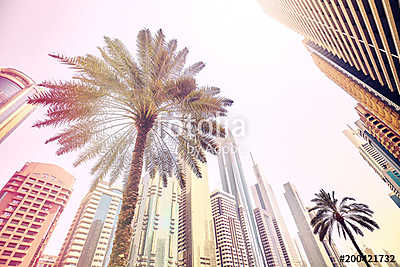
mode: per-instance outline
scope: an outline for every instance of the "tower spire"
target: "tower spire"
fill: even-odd
[[[256,164],[253,157],[251,151],[250,154],[254,167]]]

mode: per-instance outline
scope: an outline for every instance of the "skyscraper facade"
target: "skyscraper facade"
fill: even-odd
[[[202,178],[198,178],[188,167],[185,174],[185,185],[182,189],[178,197],[179,214],[178,225],[178,267],[216,267],[216,254],[215,241],[214,226],[211,209],[210,194],[208,182],[207,167],[205,164],[199,163],[202,175]]]
[[[115,186],[110,186],[105,183],[100,182],[84,197],[70,227],[59,254],[56,265],[58,267],[66,267],[70,266],[79,267],[85,267],[89,266],[96,267],[103,267],[107,266],[109,261],[120,208],[122,201],[122,191],[121,187]]]
[[[285,197],[291,212],[294,218],[297,228],[299,231],[299,236],[307,256],[309,262],[311,266],[319,266],[324,267],[333,266],[329,257],[326,251],[322,242],[317,239],[312,230],[310,224],[310,217],[301,200],[296,190],[292,184],[287,183],[283,185],[285,190],[284,195]]]
[[[310,52],[316,65],[330,78],[372,113],[384,122],[395,132],[400,133],[400,64],[399,60],[400,50],[399,32],[400,24],[399,2],[395,0],[374,1],[352,0],[341,1],[303,0],[259,0],[265,11],[276,19],[305,37],[304,43]]]
[[[372,145],[362,138],[362,132],[363,130],[359,128],[358,131],[356,131],[350,128],[343,131],[348,138],[359,151],[361,155],[367,162],[375,171],[388,186],[396,196],[400,196],[400,173],[398,169],[378,150]],[[361,128],[363,126],[358,123],[355,125],[360,125]]]
[[[275,227],[275,223],[272,216],[264,210],[259,208],[255,208],[254,211],[257,227],[260,239],[262,244],[263,250],[264,255],[266,259],[267,266],[287,266],[285,256],[288,257],[286,250],[282,250],[282,246],[280,244],[283,242],[280,233],[276,231]]]
[[[36,265],[54,229],[56,224],[70,197],[75,179],[62,168],[52,164],[38,163],[26,163],[22,169],[14,174],[0,192],[0,266],[8,266],[31,267]]]
[[[307,267],[308,265],[307,266],[306,260],[303,255],[300,249],[301,246],[298,240],[299,239],[293,239],[293,242],[297,251],[298,256],[301,262],[301,267]]]
[[[244,240],[242,229],[240,222],[238,210],[234,196],[230,194],[220,191],[215,191],[210,195],[212,211],[214,223],[216,246],[216,254],[217,266],[224,267],[233,266],[249,267],[247,252]]]
[[[152,179],[148,174],[142,178],[142,182],[139,186],[139,195],[134,218],[132,222],[133,233],[128,267],[143,267],[147,266],[158,267],[170,267],[177,266],[178,219],[178,197],[180,188],[176,179],[170,178],[165,188],[162,179],[157,173]]]
[[[272,238],[270,243],[275,245],[275,251],[278,251],[280,265],[277,266],[300,266],[302,262],[297,258],[294,245],[290,236],[286,225],[281,214],[275,195],[270,184],[265,183],[258,166],[253,159],[253,169],[258,182],[251,187],[256,206],[259,210],[255,210],[255,214],[261,214],[261,217],[269,227]],[[258,223],[259,232],[262,229],[260,223]],[[275,239],[278,242],[274,242]]]
[[[28,97],[35,93],[35,85],[33,80],[21,72],[14,69],[6,68],[0,68],[0,143],[13,131],[14,131],[19,124],[34,110],[34,106],[26,103]]]
[[[218,155],[218,162],[222,186],[222,190],[227,193],[232,194],[235,198],[238,208],[239,206],[241,225],[243,230],[248,257],[250,266],[258,266],[256,267],[267,266],[267,261],[263,252],[263,247],[258,233],[256,221],[254,216],[252,204],[249,191],[243,171],[241,162],[238,151],[238,148],[231,133],[229,132],[227,137],[221,141],[221,147],[220,152]]]

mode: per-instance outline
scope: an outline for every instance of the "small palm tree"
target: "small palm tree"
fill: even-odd
[[[315,194],[316,198],[310,200],[317,205],[310,209],[309,212],[316,211],[316,214],[311,221],[311,224],[314,228],[314,234],[319,234],[319,238],[321,242],[327,234],[328,236],[329,243],[331,243],[331,236],[335,224],[337,224],[337,230],[340,237],[341,233],[345,239],[349,237],[357,251],[364,261],[367,267],[371,266],[370,265],[356,242],[353,234],[351,230],[353,230],[355,234],[364,235],[359,226],[372,231],[379,228],[378,224],[373,220],[371,219],[373,212],[367,205],[360,203],[347,203],[350,201],[355,201],[355,199],[351,197],[344,197],[338,206],[338,201],[335,197],[334,191],[330,194],[321,189],[319,193]]]
[[[137,201],[138,189],[142,173],[142,167],[153,176],[157,172],[166,183],[168,177],[175,176],[183,187],[186,168],[201,178],[199,162],[206,162],[205,150],[215,155],[218,151],[216,137],[225,137],[225,130],[217,121],[218,116],[225,116],[227,112],[226,107],[232,104],[232,100],[219,96],[220,90],[215,87],[199,87],[194,77],[205,66],[203,62],[198,62],[184,69],[188,48],[177,51],[177,40],[166,42],[164,34],[160,29],[153,38],[149,30],[141,30],[137,37],[137,63],[120,40],[105,37],[106,47],[99,48],[102,58],[91,55],[71,58],[59,55],[50,55],[77,71],[72,81],[58,82],[44,82],[40,85],[48,90],[37,94],[29,99],[29,103],[48,107],[46,120],[36,122],[35,127],[52,126],[65,126],[62,132],[46,141],[46,143],[55,141],[59,143],[58,155],[81,149],[83,150],[74,164],[75,166],[97,157],[97,161],[91,170],[98,182],[109,176],[111,184],[122,176],[124,180],[124,189],[121,209],[109,267],[122,267],[127,265],[132,232],[131,225]]]

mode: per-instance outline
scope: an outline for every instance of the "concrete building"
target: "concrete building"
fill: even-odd
[[[388,186],[395,196],[400,197],[400,174],[398,170],[395,165],[390,162],[388,156],[382,153],[373,146],[373,142],[370,143],[366,140],[361,137],[363,130],[359,128],[357,131],[350,128],[343,131],[346,136],[353,144],[359,151],[361,155],[366,161],[375,171]],[[356,125],[362,126],[358,122]]]
[[[230,194],[220,191],[215,191],[210,196],[214,225],[216,244],[216,254],[217,266],[224,267],[248,267],[249,265],[247,256],[247,252],[244,240],[241,224],[240,225],[239,211],[234,196]]]
[[[218,160],[220,175],[222,186],[222,191],[231,194],[235,197],[236,203],[240,210],[240,215],[241,225],[243,230],[247,253],[250,266],[267,267],[267,259],[264,255],[264,250],[258,233],[256,221],[253,211],[253,206],[246,180],[244,173],[242,169],[242,164],[239,155],[237,146],[233,137],[229,131],[227,138],[220,141],[220,152],[218,155]]]
[[[216,253],[214,227],[211,209],[210,194],[208,183],[207,165],[199,163],[202,175],[202,178],[198,178],[188,167],[185,174],[185,186],[181,191],[178,197],[179,212],[178,233],[178,266],[183,267],[216,267]]]
[[[298,195],[297,191],[292,184],[288,183],[284,184],[285,191],[284,194],[285,197],[296,224],[297,228],[299,231],[299,236],[306,254],[309,262],[311,266],[317,266],[324,267],[333,266],[329,257],[324,247],[324,245],[313,233],[310,223],[311,219],[300,198]]]
[[[61,214],[63,211],[70,197],[75,179],[62,168],[52,164],[38,163],[26,163],[22,169],[14,174],[0,192],[0,266],[10,266],[29,267],[36,266]]]
[[[266,183],[261,174],[261,172],[258,166],[252,158],[254,172],[257,179],[257,184],[253,185],[251,188],[257,209],[255,211],[257,219],[257,225],[260,232],[264,228],[269,228],[271,237],[269,244],[272,244],[273,248],[272,252],[277,256],[279,262],[277,266],[300,266],[301,262],[297,257],[295,248],[285,223],[282,216],[275,196],[272,188],[270,184]],[[268,245],[263,244],[263,248]]]
[[[14,69],[6,68],[0,68],[0,143],[3,142],[8,135],[17,128],[20,123],[34,110],[34,106],[26,103],[28,97],[33,95],[36,90],[34,81],[26,75],[21,72]]]
[[[94,267],[102,267],[107,266],[110,258],[115,230],[117,225],[118,217],[122,200],[122,191],[121,187],[115,186],[110,186],[105,183],[99,183],[86,195],[82,201],[68,232],[67,236],[59,253],[56,266],[59,267],[85,267],[89,266]]]
[[[143,267],[147,266],[158,267],[168,267],[177,266],[177,254],[178,250],[177,246],[178,238],[178,196],[180,192],[180,188],[176,179],[170,178],[166,187],[164,187],[162,178],[157,174],[152,179],[148,174],[142,178],[142,182],[139,186],[139,192],[138,201],[135,212],[135,216],[132,222],[133,233],[128,267]]]

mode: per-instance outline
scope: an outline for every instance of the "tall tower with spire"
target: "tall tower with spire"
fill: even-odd
[[[218,156],[218,161],[223,191],[234,196],[237,204],[241,226],[243,229],[245,245],[248,254],[249,266],[262,266],[267,267],[267,261],[264,257],[263,249],[260,238],[258,234],[256,222],[253,212],[253,207],[245,177],[242,168],[242,164],[239,155],[238,148],[232,135],[229,131],[227,137],[220,142],[221,148],[220,152]]]
[[[258,166],[251,155],[253,163],[253,169],[257,179],[257,183],[251,187],[256,204],[255,212],[257,220],[257,225],[261,236],[265,230],[262,229],[269,229],[269,234],[270,238],[263,238],[263,248],[271,247],[271,250],[265,249],[264,250],[266,254],[270,253],[276,255],[279,262],[274,264],[274,266],[301,266],[301,262],[296,256],[295,247],[290,236],[286,225],[279,209],[275,195],[270,184],[266,183],[262,176]]]

